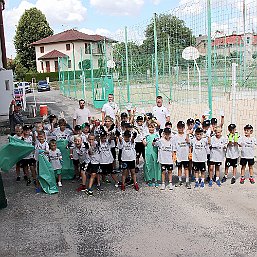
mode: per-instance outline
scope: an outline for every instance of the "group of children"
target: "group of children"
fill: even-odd
[[[250,174],[249,181],[254,184],[253,172],[254,158],[254,149],[257,142],[252,135],[253,127],[249,124],[244,127],[244,135],[240,137],[236,129],[236,125],[231,123],[228,127],[228,136],[222,136],[223,121],[219,126],[216,118],[199,120],[188,119],[186,123],[180,120],[177,124],[177,131],[172,130],[172,122],[166,122],[164,129],[160,129],[158,121],[149,113],[135,117],[135,111],[118,114],[114,119],[106,115],[103,122],[91,119],[90,123],[85,123],[81,126],[77,125],[72,129],[63,117],[59,121],[55,115],[48,116],[48,125],[38,121],[33,128],[27,125],[23,126],[16,125],[14,137],[34,145],[35,151],[16,164],[17,181],[20,181],[20,169],[23,168],[24,176],[28,186],[31,182],[30,171],[38,192],[40,188],[37,178],[38,170],[38,155],[44,153],[52,165],[57,181],[58,186],[62,187],[62,170],[63,160],[61,152],[57,147],[57,140],[67,140],[67,147],[74,166],[74,181],[81,179],[81,184],[76,191],[85,191],[89,195],[93,195],[94,183],[98,190],[102,190],[102,182],[110,183],[108,175],[112,177],[116,188],[120,187],[124,191],[128,185],[133,185],[135,190],[138,191],[137,175],[143,162],[143,174],[145,182],[151,187],[157,187],[164,191],[166,187],[166,174],[168,178],[167,189],[173,190],[172,176],[176,166],[178,170],[178,180],[175,187],[183,185],[182,177],[184,173],[186,188],[191,189],[191,182],[195,181],[194,188],[205,187],[205,179],[211,188],[214,182],[219,186],[227,180],[229,168],[233,167],[232,185],[236,182],[237,167],[241,148],[241,173],[240,184],[245,183],[245,169],[248,164]],[[225,170],[224,177],[220,179],[220,169],[225,158]],[[119,181],[117,174],[122,171],[121,181]],[[204,178],[207,171],[209,176]]]

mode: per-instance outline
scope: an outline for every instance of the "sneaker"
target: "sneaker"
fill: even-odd
[[[226,182],[227,178],[227,177],[224,176],[221,181],[222,183]],[[231,179],[231,181],[232,181],[232,180]],[[231,184],[232,184],[232,183],[231,182]]]
[[[178,181],[175,185],[175,187],[179,187],[183,185],[182,181]]]
[[[96,187],[98,191],[103,191],[103,187],[102,189],[101,185],[97,185]]]
[[[252,177],[250,177],[249,180],[251,184],[254,184],[255,182],[254,178]]]
[[[31,183],[32,182],[30,178],[28,178],[26,184],[26,186],[29,186]]]
[[[58,183],[57,183],[59,187],[62,187],[62,184],[60,180]]]
[[[199,186],[199,182],[197,180],[195,183],[195,188],[198,188]]]
[[[211,187],[213,186],[213,180],[210,180],[208,184],[210,188]]]
[[[36,193],[40,193],[41,192],[41,188],[39,187],[37,188],[36,189]]]
[[[191,185],[190,182],[186,182],[186,187],[187,189],[191,189]]]
[[[216,182],[216,183],[220,188],[221,184],[221,181],[218,179]]]
[[[134,185],[134,189],[137,191],[139,191],[139,188],[138,183],[135,183]]]
[[[17,176],[16,180],[18,183],[21,179],[20,176]]]
[[[125,184],[121,184],[121,190],[124,191],[125,191]]]
[[[235,177],[232,177],[231,182],[231,184],[235,184],[236,180]]]
[[[155,187],[158,188],[159,187],[159,183],[155,183]]]
[[[148,186],[151,187],[155,186],[155,184],[151,182],[150,183],[149,181]]]
[[[206,187],[205,186],[205,185],[204,181],[201,181],[200,186],[202,188]]]
[[[76,189],[77,192],[81,192],[80,191],[84,192],[86,190],[86,186],[84,185],[82,185]]]
[[[173,186],[172,183],[169,183],[167,187],[169,190],[173,190]]]
[[[91,196],[93,195],[93,191],[90,187],[89,189],[86,189],[86,193]]]
[[[240,184],[244,184],[245,180],[244,176],[243,178],[242,176],[240,179]]]
[[[116,182],[114,186],[117,188],[121,186],[121,182],[118,182],[117,184]]]
[[[111,182],[111,181],[107,179],[104,181],[106,184],[110,184]]]
[[[28,180],[28,176],[24,175],[24,180],[27,181]]]
[[[165,190],[166,186],[165,187],[165,183],[162,183],[160,187],[160,190]]]

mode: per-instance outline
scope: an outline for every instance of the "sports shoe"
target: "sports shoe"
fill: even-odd
[[[162,183],[160,187],[160,190],[165,190],[166,186],[165,187],[165,183]]]
[[[216,183],[220,188],[221,184],[221,181],[218,179],[216,182]]]
[[[99,191],[103,191],[103,189],[100,184],[96,186],[97,190]]]
[[[240,179],[240,184],[244,184],[245,180],[244,176],[243,178],[242,176]]]
[[[221,181],[222,183],[226,182],[227,178],[227,177],[224,176]],[[231,182],[231,184],[232,184],[232,183]]]
[[[186,187],[187,189],[191,189],[191,185],[190,182],[186,182]]]
[[[39,187],[36,188],[36,193],[40,193],[41,192],[41,188]]]
[[[151,182],[150,183],[149,181],[148,186],[151,187],[155,186],[155,184]]]
[[[20,176],[17,176],[16,180],[18,183],[21,179]]]
[[[173,190],[173,186],[172,183],[169,183],[167,187],[169,190]]]
[[[134,185],[134,189],[137,191],[139,191],[139,188],[138,183],[135,183]]]
[[[76,189],[77,192],[81,192],[80,191],[84,192],[86,190],[86,186],[84,185],[82,185]]]
[[[179,187],[183,185],[182,181],[178,181],[175,185],[175,187]]]
[[[115,186],[117,189],[120,185],[121,187],[121,182],[117,182],[119,183],[115,183],[114,187]]]
[[[251,184],[254,184],[255,182],[254,178],[252,177],[250,177],[249,180]]]
[[[121,184],[121,190],[124,191],[125,191],[125,184]]]
[[[26,184],[26,186],[29,186],[31,183],[32,182],[30,178],[28,178]]]
[[[58,183],[57,183],[59,187],[62,187],[62,184],[60,180]]]
[[[158,188],[159,187],[159,183],[155,183],[155,187]]]
[[[198,188],[199,186],[199,182],[197,180],[195,183],[195,188]]]
[[[232,177],[231,182],[231,184],[235,184],[236,180],[235,177]]]
[[[204,181],[201,181],[200,186],[202,188],[206,187],[205,186],[205,185]]]
[[[24,175],[24,180],[27,181],[28,180],[28,176]]]
[[[89,189],[86,189],[86,193],[91,196],[93,195],[93,191],[90,187]]]
[[[112,183],[111,182],[111,181],[107,179],[106,178],[104,182],[108,184]]]
[[[211,187],[213,186],[213,180],[210,180],[208,184],[210,188]]]

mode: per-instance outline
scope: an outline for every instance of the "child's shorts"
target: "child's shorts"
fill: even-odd
[[[61,175],[62,171],[61,169],[56,169],[58,170],[54,170],[55,176],[60,175]]]
[[[136,153],[136,157],[139,158],[140,158],[141,154],[142,156],[145,160],[145,147],[143,143],[141,142],[136,142],[135,147]]]
[[[200,172],[198,171],[202,172],[205,172],[206,170],[206,163],[204,162],[193,162],[193,170],[196,172]]]
[[[103,175],[114,174],[116,173],[113,171],[113,164],[111,163],[107,164],[100,164],[100,167]]]
[[[122,161],[121,167],[123,170],[128,169],[135,169],[135,160],[133,161]]]
[[[222,165],[222,162],[217,162],[211,161],[210,160],[209,165],[220,166]]]
[[[189,168],[189,161],[182,161],[180,162],[176,162],[176,166],[179,168],[182,168],[182,166],[185,168]]]
[[[238,159],[238,158],[233,159],[229,158],[226,158],[225,163],[225,167],[227,168],[232,167],[236,168],[237,167]]]
[[[249,159],[247,158],[241,158],[240,163],[240,165],[245,166],[248,164],[248,166],[253,166],[254,164],[254,158]]]
[[[162,172],[171,171],[173,170],[173,164],[161,164],[161,170]]]
[[[209,167],[210,163],[210,154],[207,154],[207,164]]]
[[[36,162],[37,161],[33,158],[29,158],[31,159],[22,159],[20,162],[21,167],[32,166],[34,166]]]
[[[87,173],[91,174],[94,173],[98,173],[96,174],[100,173],[100,165],[99,164],[95,164],[89,163],[87,167]]]
[[[80,172],[85,173],[87,170],[88,164],[85,162],[81,163],[80,164]],[[79,163],[79,162],[78,161],[78,163]]]

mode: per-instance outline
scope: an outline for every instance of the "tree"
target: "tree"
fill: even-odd
[[[20,19],[16,30],[16,34],[14,38],[14,43],[16,50],[17,54],[17,58],[22,66],[28,69],[36,69],[36,58],[34,46],[31,45],[31,43],[54,34],[53,31],[50,27],[47,21],[45,15],[41,11],[36,8],[32,8],[24,12]]]
[[[24,67],[21,63],[17,63],[16,67],[15,68],[15,79],[18,81],[23,81],[25,78],[26,73],[28,72],[27,68]]]

